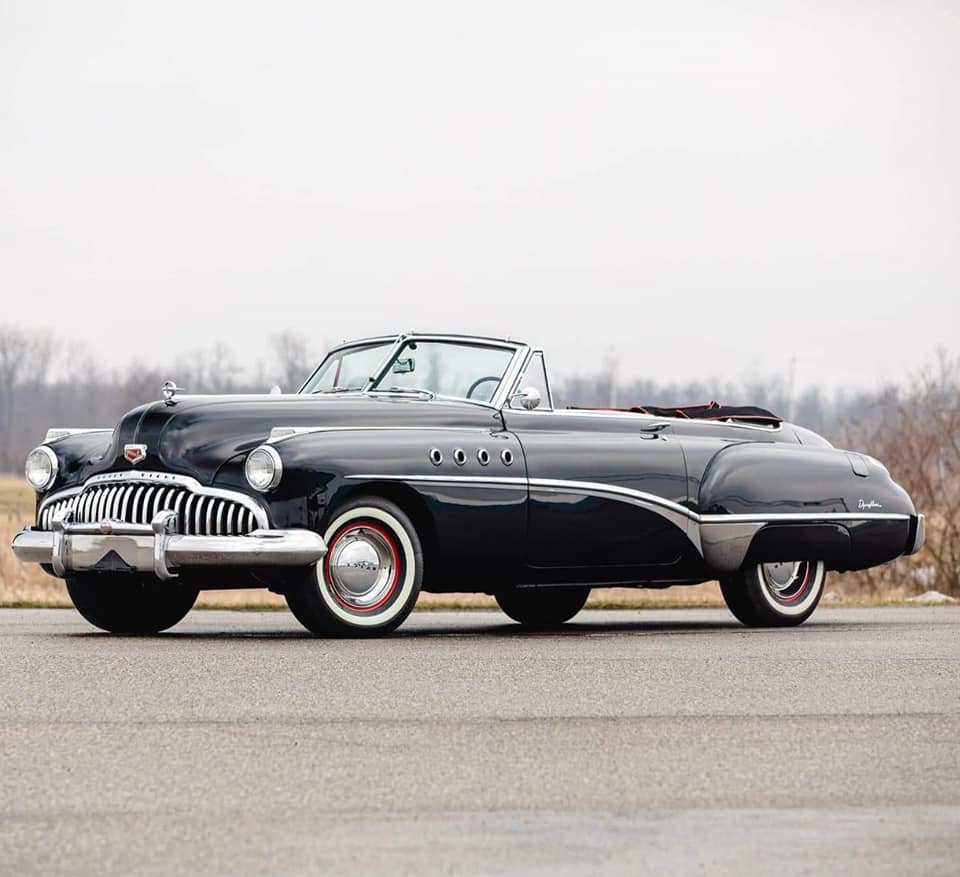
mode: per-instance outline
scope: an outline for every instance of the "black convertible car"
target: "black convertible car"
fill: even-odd
[[[827,441],[762,409],[711,404],[695,408],[555,409],[542,351],[508,340],[443,335],[405,334],[346,343],[332,350],[296,395],[189,396],[167,383],[161,400],[130,411],[113,430],[53,429],[27,459],[26,476],[38,495],[36,523],[14,538],[14,553],[65,579],[76,608],[94,625],[115,632],[155,632],[174,625],[191,609],[199,589],[265,587],[284,595],[293,613],[311,632],[332,635],[380,634],[396,628],[411,610],[420,590],[491,592],[508,616],[530,627],[557,626],[578,613],[593,586],[667,587],[719,579],[726,604],[740,621],[751,626],[796,625],[808,618],[820,600],[827,571],[868,568],[921,549],[924,520],[881,463],[867,455],[833,448]]]

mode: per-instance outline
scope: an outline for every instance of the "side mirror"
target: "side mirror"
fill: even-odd
[[[510,403],[511,407],[521,407],[527,410],[534,410],[540,405],[542,398],[539,390],[531,385],[523,388],[517,393],[510,395]],[[519,405],[513,405],[516,400]]]
[[[401,359],[397,359],[393,364],[391,370],[393,374],[403,374],[415,372],[415,359],[412,357]]]
[[[283,393],[282,389],[279,385],[275,384],[270,388],[269,393],[271,395],[279,395]]]

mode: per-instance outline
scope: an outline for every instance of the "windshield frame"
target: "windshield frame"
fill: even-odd
[[[512,356],[494,393],[488,401],[452,396],[435,395],[440,399],[451,399],[498,410],[503,407],[510,389],[519,377],[519,372],[527,360],[530,349],[528,345],[510,340],[466,335],[402,333],[396,336],[378,336],[351,341],[332,348],[309,376],[297,392],[301,394],[328,361],[332,357],[354,348],[383,344],[386,352],[382,363],[368,379],[362,388],[346,391],[359,394],[394,394],[389,390],[376,388],[404,347],[410,341],[433,341],[473,347],[497,348],[512,351]]]

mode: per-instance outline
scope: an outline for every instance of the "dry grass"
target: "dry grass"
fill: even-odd
[[[67,607],[71,605],[63,581],[46,574],[35,564],[21,564],[12,553],[9,545],[18,531],[34,517],[34,494],[20,477],[0,476],[0,606],[36,606]],[[612,588],[593,590],[587,605],[594,608],[668,608],[724,605],[716,582],[701,585],[658,590]],[[884,585],[879,591],[873,584],[866,590],[858,575],[832,576],[827,585],[843,602],[897,602],[926,589],[924,583],[915,581],[917,569],[922,569],[921,558],[902,558],[895,563],[903,568],[903,575],[896,578],[910,584],[894,586]],[[218,607],[256,610],[285,609],[284,598],[264,590],[239,589],[235,590],[202,592],[197,607]],[[493,598],[482,594],[422,594],[418,603],[418,609],[487,609],[497,607]]]

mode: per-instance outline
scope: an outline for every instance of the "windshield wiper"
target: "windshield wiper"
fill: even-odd
[[[428,389],[413,387],[395,387],[378,387],[371,390],[371,392],[390,393],[397,393],[418,394],[426,396],[431,399],[435,398],[436,394],[432,391]]]
[[[363,387],[348,387],[334,386],[336,387],[322,388],[312,391],[312,394],[331,394],[362,391]]]

